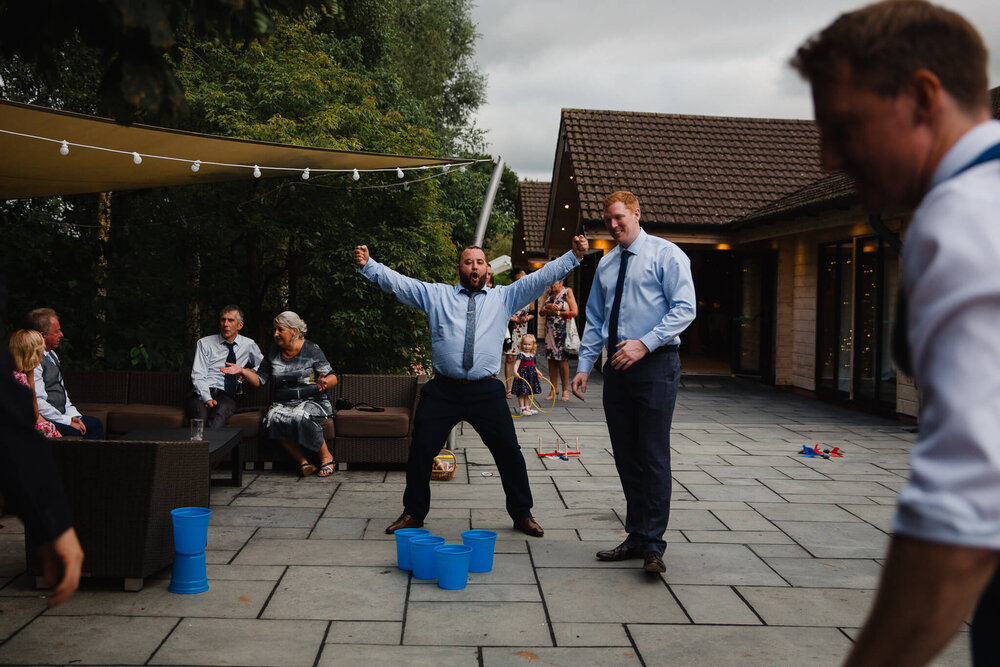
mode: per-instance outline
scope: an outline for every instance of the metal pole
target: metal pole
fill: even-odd
[[[503,158],[497,155],[495,167],[489,183],[487,191],[479,217],[476,228],[473,245],[482,247],[493,204],[503,172],[505,164]]]

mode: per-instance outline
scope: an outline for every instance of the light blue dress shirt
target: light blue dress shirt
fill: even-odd
[[[1000,270],[996,267],[1000,256],[1000,159],[957,173],[988,148],[1000,142],[1000,121],[981,123],[961,137],[938,164],[929,189],[907,226],[902,257],[902,280],[909,302],[907,330],[915,381],[920,390],[919,438],[910,452],[911,475],[901,492],[892,532],[934,542],[1000,550],[1000,335]]]
[[[696,312],[695,292],[688,257],[673,243],[650,235],[640,228],[638,236],[626,250],[618,245],[600,260],[586,307],[586,326],[582,337],[577,371],[589,373],[608,339],[608,329],[620,264],[621,251],[633,254],[628,263],[619,315],[618,341],[640,340],[651,352],[662,346],[679,344],[679,335],[694,320]]]
[[[226,376],[219,370],[225,365],[229,349],[223,342],[222,335],[216,334],[199,339],[197,345],[191,373],[192,383],[203,403],[211,400],[210,388],[224,390]],[[234,340],[234,349],[237,365],[256,369],[264,357],[256,342],[249,338],[238,334]]]
[[[423,282],[403,275],[370,258],[360,272],[365,278],[379,286],[383,291],[394,294],[400,302],[419,309],[428,314],[432,346],[432,368],[436,372],[455,379],[477,380],[497,374],[501,366],[502,348],[508,321],[513,313],[542,295],[546,286],[563,277],[580,263],[571,251],[531,274],[525,276],[510,285],[484,289],[484,294],[476,297],[476,329],[473,367],[467,371],[462,367],[466,325],[466,314],[469,297],[461,293],[462,286]]]

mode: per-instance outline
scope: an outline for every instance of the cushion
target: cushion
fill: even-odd
[[[258,434],[264,413],[264,409],[260,409],[242,412],[238,412],[232,415],[226,424],[227,427],[236,428],[240,428],[244,438],[251,438]]]
[[[115,433],[123,433],[142,428],[179,428],[185,425],[185,416],[184,411],[181,407],[145,404],[128,404],[114,407],[108,414],[108,431]]]
[[[74,403],[74,406],[79,410],[81,414],[94,417],[101,421],[105,433],[108,433],[108,416],[111,411],[122,406],[122,404],[108,403]]]
[[[332,447],[335,438],[336,432],[334,419],[328,418],[320,422],[324,435],[324,439],[329,447]]]
[[[409,433],[410,419],[410,409],[406,407],[386,407],[383,412],[372,412],[353,409],[336,411],[336,432],[339,437],[404,437]]]

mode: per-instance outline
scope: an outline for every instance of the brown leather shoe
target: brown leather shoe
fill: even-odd
[[[407,528],[419,528],[423,526],[423,520],[418,519],[404,512],[399,516],[397,520],[388,526],[385,530],[385,534],[391,534],[400,529]]]
[[[596,558],[601,561],[619,561],[633,559],[643,558],[644,555],[640,547],[624,542],[611,550],[600,551],[596,553]]]
[[[544,531],[541,526],[537,523],[533,517],[529,516],[518,519],[513,522],[513,527],[530,536],[537,537],[541,537],[544,535]]]
[[[643,568],[646,572],[655,573],[665,573],[665,566],[661,556],[658,552],[652,551],[647,551],[644,555],[644,563]]]

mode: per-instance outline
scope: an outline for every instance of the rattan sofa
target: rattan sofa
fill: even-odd
[[[403,463],[407,461],[412,434],[414,417],[421,387],[427,379],[423,376],[383,375],[338,375],[338,384],[333,391],[336,397],[354,403],[365,403],[384,409],[380,413],[354,409],[336,411],[335,428],[336,434],[333,453],[339,464],[353,464]]]
[[[209,446],[206,441],[156,442],[109,440],[56,439],[51,441],[56,467],[61,477],[72,510],[74,526],[85,554],[84,575],[96,578],[122,579],[126,590],[141,590],[144,578],[171,564],[174,555],[171,509],[188,506],[208,507],[210,495],[209,480]],[[26,554],[29,574],[41,580],[42,569],[37,550],[26,536]]]

